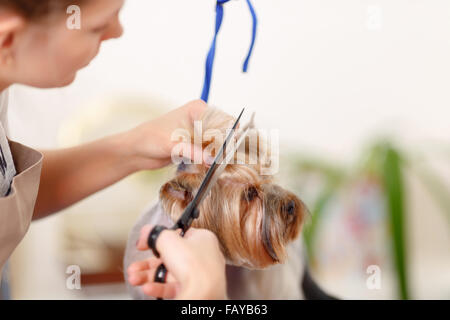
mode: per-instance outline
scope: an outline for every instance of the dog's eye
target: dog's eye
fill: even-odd
[[[293,215],[295,212],[295,202],[293,201],[289,201],[285,207],[284,208],[287,214],[288,213],[289,215]]]
[[[256,198],[258,196],[258,192],[256,188],[252,186],[247,189],[245,193],[245,199],[249,202],[250,202]]]

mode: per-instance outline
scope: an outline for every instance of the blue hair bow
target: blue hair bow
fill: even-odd
[[[206,102],[208,101],[211,83],[212,73],[215,55],[217,37],[221,27],[224,13],[223,4],[231,0],[217,0],[216,9],[216,17],[215,32],[212,44],[208,53],[206,61],[205,72],[205,76],[203,89],[201,99]],[[253,25],[252,38],[250,48],[247,56],[244,62],[243,68],[243,72],[247,72],[248,68],[249,61],[252,54],[255,42],[257,30],[257,17],[254,9],[252,5],[250,0],[246,0],[250,10],[252,17],[253,21]]]

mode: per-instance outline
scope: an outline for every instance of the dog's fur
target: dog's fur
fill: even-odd
[[[228,264],[227,271],[230,298],[241,299],[297,299],[302,298],[300,283],[303,272],[299,234],[305,218],[306,208],[297,196],[275,184],[272,177],[261,174],[262,170],[269,165],[270,153],[259,136],[257,130],[252,129],[235,155],[235,159],[245,159],[245,164],[233,164],[227,165],[212,187],[210,192],[200,205],[200,217],[194,222],[193,227],[209,229],[216,234]],[[142,259],[142,255],[136,256],[135,244],[142,225],[150,223],[160,224],[159,219],[165,219],[164,224],[168,225],[178,219],[197,191],[205,175],[208,168],[200,164],[180,165],[175,178],[163,185],[160,192],[160,203],[144,216],[132,231],[125,258],[125,269],[135,260]],[[203,135],[202,147],[212,153],[220,147],[227,132],[235,119],[216,109],[209,108],[202,117],[202,126],[205,133],[196,132]],[[138,298],[144,297],[134,290],[133,297]],[[251,142],[259,141],[254,148],[250,147]]]

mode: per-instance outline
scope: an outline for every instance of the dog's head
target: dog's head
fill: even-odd
[[[260,174],[263,163],[262,154],[268,155],[268,150],[263,150],[261,142],[255,149],[248,147],[253,135],[257,135],[257,130],[252,130],[246,138],[246,143],[237,151],[248,159],[253,158],[257,160],[255,164],[232,164],[228,165],[213,185],[210,192],[200,205],[200,217],[194,222],[193,227],[209,229],[217,235],[224,254],[230,264],[252,268],[263,268],[276,263],[283,263],[286,258],[286,245],[298,237],[304,220],[306,209],[303,203],[292,193],[273,183],[272,177]],[[160,193],[160,197],[164,210],[173,220],[177,220],[195,195],[208,169],[205,165],[198,164],[181,165],[178,168],[176,177],[162,186]],[[203,128],[221,130],[225,135],[225,130],[229,128],[234,119],[215,109],[208,109],[203,118]],[[202,142],[204,149],[215,142],[206,134]]]

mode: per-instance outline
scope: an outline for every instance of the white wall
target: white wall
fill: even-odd
[[[243,106],[257,110],[260,125],[280,129],[282,138],[292,148],[305,147],[333,152],[338,157],[350,152],[374,132],[385,130],[396,132],[416,142],[422,142],[430,138],[448,141],[450,134],[449,117],[450,87],[450,2],[445,0],[384,0],[380,1],[358,0],[254,0],[261,24],[249,74],[243,75],[240,70],[250,42],[251,20],[245,1],[241,0],[225,4],[225,18],[219,40],[210,102],[234,114]],[[126,33],[122,39],[105,44],[100,56],[85,70],[81,71],[77,80],[70,88],[46,91],[25,90],[29,97],[24,97],[21,89],[15,109],[21,109],[20,122],[28,122],[26,131],[14,131],[36,144],[52,145],[60,120],[66,118],[81,104],[98,97],[119,93],[137,93],[162,97],[172,102],[174,107],[200,96],[202,84],[204,60],[211,41],[214,19],[214,2],[175,0],[162,2],[128,0],[122,15]],[[377,7],[381,11],[380,26],[375,11]],[[43,122],[33,120],[41,117]],[[51,110],[52,118],[47,118]]]

